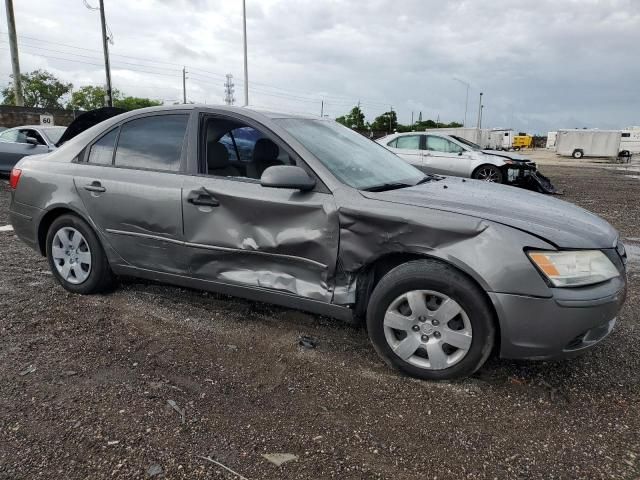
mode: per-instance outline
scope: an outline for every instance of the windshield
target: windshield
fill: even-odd
[[[58,142],[62,135],[65,131],[67,127],[50,127],[52,128],[47,128],[42,130],[42,131],[50,141],[50,142],[54,144]]]
[[[332,121],[307,119],[284,118],[274,120],[296,139],[342,182],[354,188],[365,190],[386,186],[412,186],[424,179],[425,175],[383,147],[348,128]]]
[[[464,144],[470,147],[474,150],[481,150],[481,146],[461,137],[453,135],[449,135],[453,138],[459,142]]]

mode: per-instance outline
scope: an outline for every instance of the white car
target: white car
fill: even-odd
[[[397,133],[378,139],[379,143],[412,165],[427,173],[465,177],[499,183],[509,183],[509,169],[512,165],[518,174],[521,169],[531,170],[529,163],[526,159],[515,161],[500,155],[486,153],[478,146],[461,138],[443,134],[414,132],[407,133]]]

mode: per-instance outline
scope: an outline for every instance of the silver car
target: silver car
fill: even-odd
[[[261,113],[243,108],[184,105],[137,110],[111,118],[77,135],[50,154],[23,158],[12,171],[10,217],[17,236],[47,258],[55,279],[70,292],[89,294],[111,289],[116,276],[128,275],[270,302],[351,321],[365,321],[374,348],[389,365],[423,379],[451,379],[473,374],[493,352],[505,358],[547,359],[573,354],[593,346],[611,332],[626,292],[625,252],[616,232],[606,221],[569,203],[511,187],[426,175],[375,143],[330,120],[273,113]]]
[[[478,145],[458,136],[431,132],[407,132],[393,134],[377,139],[376,141],[421,171],[432,174],[451,175],[491,182],[519,186],[544,193],[558,193],[548,178],[539,172],[535,163],[528,158],[515,153],[483,149]]]
[[[23,157],[29,155],[34,155],[46,153],[56,148],[56,144],[67,128],[59,126],[49,127],[34,125],[24,126],[7,129],[0,133],[0,173],[9,173],[14,165]]]

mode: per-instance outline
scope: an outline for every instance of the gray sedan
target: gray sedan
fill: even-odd
[[[45,127],[37,125],[24,126],[7,129],[0,133],[0,173],[9,173],[18,160],[28,155],[34,155],[46,153],[56,148],[56,144],[66,129],[66,127]]]
[[[427,176],[379,145],[330,120],[255,111],[240,108],[184,105],[138,110],[114,117],[84,131],[48,155],[25,157],[11,173],[12,200],[9,212],[16,235],[48,259],[54,278],[68,291],[86,295],[110,289],[118,275],[134,276],[284,305],[353,322],[365,321],[374,348],[388,364],[408,374],[425,379],[450,379],[471,375],[493,352],[505,358],[545,359],[572,355],[591,347],[611,333],[626,292],[625,251],[616,231],[606,221],[569,203],[530,192],[480,181]]]

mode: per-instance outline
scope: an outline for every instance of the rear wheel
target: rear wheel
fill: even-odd
[[[577,149],[573,151],[572,156],[573,158],[577,159],[581,159],[584,155],[583,151],[578,149]]]
[[[106,290],[114,284],[114,277],[105,254],[99,241],[94,232],[82,219],[72,214],[65,214],[54,220],[49,229],[46,240],[46,251],[51,270],[57,281],[66,289],[74,293],[87,294],[96,293]]]
[[[436,380],[460,378],[470,375],[483,365],[493,349],[495,333],[492,313],[482,292],[472,281],[452,267],[434,260],[418,260],[401,265],[383,277],[375,288],[369,302],[367,314],[367,325],[370,338],[377,352],[390,366],[417,378]]]
[[[493,165],[481,165],[472,173],[472,178],[488,182],[497,183],[503,183],[503,175],[501,170],[497,167]]]

